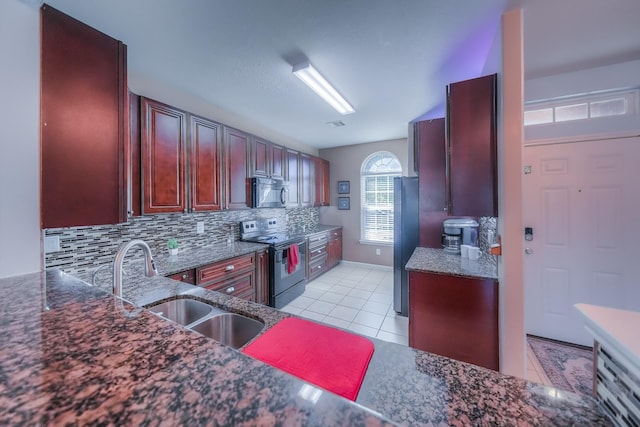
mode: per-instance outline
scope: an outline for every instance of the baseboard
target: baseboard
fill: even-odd
[[[340,264],[351,266],[364,268],[379,269],[377,270],[389,271],[389,272],[393,271],[393,267],[392,266],[388,266],[366,263],[358,262],[342,260]]]

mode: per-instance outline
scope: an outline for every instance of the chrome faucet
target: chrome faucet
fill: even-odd
[[[142,240],[133,240],[122,245],[116,254],[114,261],[113,276],[113,294],[121,298],[122,298],[122,275],[123,269],[122,267],[124,258],[129,249],[135,246],[139,246],[142,248],[145,258],[145,276],[152,277],[156,275],[157,271],[152,256],[150,247]]]

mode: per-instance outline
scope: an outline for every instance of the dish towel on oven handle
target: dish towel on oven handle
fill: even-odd
[[[299,248],[297,244],[291,244],[289,248],[289,253],[287,265],[287,270],[288,274],[290,274],[294,272],[299,262]]]

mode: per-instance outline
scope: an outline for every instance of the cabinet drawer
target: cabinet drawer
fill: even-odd
[[[223,293],[227,295],[233,296],[253,301],[255,298],[254,274],[252,270],[239,274],[238,274],[232,278],[220,281],[217,281],[210,284],[204,285],[205,288],[211,290]]]
[[[326,245],[329,239],[329,235],[328,232],[324,232],[320,233],[314,234],[308,237],[308,246],[310,250],[312,250],[316,248],[321,246]]]
[[[195,269],[191,269],[181,272],[177,273],[167,276],[168,278],[186,283],[194,285],[196,284],[196,280]]]
[[[309,250],[309,262],[310,264],[317,259],[323,256],[326,256],[327,252],[327,246],[325,243],[325,245],[314,248]]]
[[[203,286],[208,286],[210,282],[216,282],[221,279],[232,276],[240,271],[247,270],[253,271],[254,267],[254,254],[245,255],[237,257],[205,266],[197,269],[197,284]]]
[[[309,272],[308,270],[309,281],[326,271],[327,267],[327,254],[324,255],[316,259],[309,263]]]

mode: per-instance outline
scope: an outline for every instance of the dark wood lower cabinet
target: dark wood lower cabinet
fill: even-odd
[[[255,254],[251,253],[222,261],[199,267],[196,270],[196,284],[201,287],[251,301],[255,301],[256,296],[255,275]]]
[[[342,228],[331,230],[313,234],[309,236],[307,247],[307,276],[310,281],[339,264],[342,259]]]
[[[177,273],[167,276],[167,278],[175,280],[194,285],[196,284],[196,280],[195,269],[192,269],[188,270]]]
[[[441,275],[409,271],[409,345],[414,348],[470,363],[499,371],[498,297],[498,283],[494,280],[487,280],[446,275]]]
[[[269,289],[269,253],[267,249],[256,252],[256,302],[261,304],[268,305],[270,300]]]

